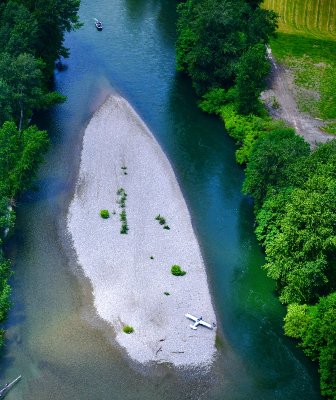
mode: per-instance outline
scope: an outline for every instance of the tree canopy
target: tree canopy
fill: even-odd
[[[178,37],[176,46],[177,62],[177,70],[186,72],[191,78],[196,92],[201,95],[214,88],[221,88],[228,89],[236,84],[241,88],[245,81],[249,80],[250,88],[246,93],[241,90],[236,91],[240,110],[245,113],[253,112],[254,102],[258,97],[263,86],[262,82],[268,71],[268,61],[265,55],[264,45],[268,42],[270,36],[274,33],[276,26],[276,15],[272,11],[261,9],[259,5],[260,1],[233,0],[188,0],[178,5],[178,11],[179,17],[177,27]],[[249,63],[254,62],[254,70]],[[249,102],[245,99],[249,96]],[[254,56],[257,51],[258,57]],[[240,98],[244,93],[244,98]]]
[[[69,51],[63,46],[64,32],[75,29],[79,26],[78,17],[79,0],[1,0],[0,5],[0,323],[5,319],[9,306],[10,287],[8,281],[10,274],[10,262],[4,258],[2,247],[2,241],[15,223],[15,211],[13,207],[13,199],[22,192],[30,188],[48,147],[49,141],[46,132],[40,130],[35,126],[29,126],[33,111],[44,109],[65,100],[64,96],[50,90],[55,61],[61,56],[67,56]],[[4,342],[4,331],[0,328],[0,349]]]
[[[319,362],[319,369],[321,377],[321,391],[323,395],[332,400],[336,399],[336,299],[336,293],[333,293],[326,297],[321,297],[317,305],[312,306],[293,304],[288,307],[288,312],[285,319],[285,333],[289,336],[299,339],[300,345],[308,356]]]

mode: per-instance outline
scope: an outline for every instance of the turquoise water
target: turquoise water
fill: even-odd
[[[67,70],[55,74],[56,88],[68,96],[68,102],[39,117],[39,123],[49,129],[53,144],[38,178],[38,191],[27,193],[19,202],[17,231],[7,248],[14,262],[13,293],[13,307],[8,320],[8,342],[1,361],[0,378],[2,383],[22,373],[23,379],[6,398],[10,399],[121,399],[255,399],[320,399],[316,367],[308,361],[289,339],[283,337],[281,328],[284,310],[273,293],[274,286],[261,269],[264,257],[253,234],[253,212],[251,202],[241,194],[243,171],[234,161],[235,144],[226,134],[220,121],[199,112],[189,80],[175,73],[174,47],[176,14],[174,0],[102,0],[94,2],[83,0],[80,13],[84,28],[67,36],[66,44],[72,51]],[[212,371],[200,375],[197,371],[181,372],[165,366],[145,370],[130,363],[121,351],[110,344],[105,334],[106,326],[93,318],[89,284],[80,277],[80,271],[67,247],[68,238],[64,234],[64,218],[74,187],[80,155],[82,134],[91,114],[113,89],[125,96],[151,129],[171,161],[188,204],[207,265],[211,288],[218,319],[221,345],[217,362]],[[102,19],[105,29],[99,33],[94,26],[93,17]]]

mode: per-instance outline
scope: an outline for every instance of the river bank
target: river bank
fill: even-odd
[[[131,358],[141,363],[156,362],[166,362],[180,366],[209,365],[215,356],[215,329],[200,328],[196,331],[191,330],[184,314],[202,315],[210,323],[215,323],[215,316],[211,301],[203,259],[192,227],[189,213],[173,171],[166,157],[150,132],[128,103],[120,97],[112,95],[94,115],[85,131],[79,176],[75,194],[69,209],[68,224],[79,263],[92,284],[95,307],[99,316],[113,326],[117,342],[126,349]],[[175,263],[188,273],[183,276],[172,276],[170,269]],[[121,234],[122,225],[120,215],[124,209],[129,233]],[[167,230],[154,218],[159,214],[166,219]],[[108,209],[111,217],[103,220],[99,214],[101,209]],[[123,329],[127,325],[134,327],[133,334],[124,334]],[[120,201],[125,203],[125,208],[121,207]]]

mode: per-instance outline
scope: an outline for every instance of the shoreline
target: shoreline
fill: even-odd
[[[67,225],[78,262],[92,285],[94,306],[100,318],[112,325],[117,343],[123,347],[132,359],[143,364],[154,363],[170,363],[176,366],[209,366],[216,356],[215,342],[216,329],[210,330],[200,326],[196,331],[190,329],[190,321],[183,315],[187,313],[199,316],[211,324],[217,322],[211,300],[203,258],[191,222],[190,215],[170,163],[151,133],[127,101],[119,96],[111,95],[93,116],[85,131],[79,173],[74,196],[70,204],[67,219]],[[127,234],[121,234],[120,209],[117,192],[122,187],[126,194],[125,207],[127,223],[129,230]],[[175,263],[188,273],[184,276],[173,276],[169,270]],[[170,229],[164,229],[155,218],[159,214],[164,217]],[[108,209],[111,217],[103,220],[99,214],[100,209]],[[135,329],[132,334],[125,334],[122,328],[128,324]]]

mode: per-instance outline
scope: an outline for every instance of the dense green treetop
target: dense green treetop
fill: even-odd
[[[52,73],[55,60],[62,56],[68,56],[68,51],[63,45],[65,31],[69,31],[76,29],[80,26],[78,14],[80,0],[19,0],[30,12],[33,16],[38,26],[37,37],[35,48],[36,56],[44,60],[50,75]]]
[[[242,114],[259,114],[260,110],[263,106],[259,102],[260,92],[266,88],[265,77],[270,72],[270,64],[266,60],[266,49],[264,44],[259,43],[248,48],[241,56],[236,66],[236,79],[235,79],[237,94],[236,98],[237,110]]]
[[[253,197],[255,204],[257,210],[261,207],[268,193],[274,189],[277,190],[290,186],[296,182],[297,178],[297,174],[295,174],[295,164],[300,162],[302,158],[308,156],[310,151],[309,146],[302,137],[297,136],[292,128],[284,128],[282,129],[277,129],[262,137],[256,142],[252,155],[246,169],[246,176],[243,187],[244,193],[249,194]]]
[[[1,52],[9,53],[12,57],[16,57],[22,53],[28,53],[35,54],[36,50],[38,28],[36,19],[23,4],[11,0],[0,6],[0,46]]]
[[[177,26],[178,38],[176,47],[177,55],[177,70],[186,72],[191,78],[196,92],[201,95],[213,88],[228,88],[234,85],[236,77],[239,71],[241,82],[245,75],[242,67],[248,65],[242,61],[239,68],[239,60],[250,48],[258,44],[266,44],[269,38],[274,32],[276,25],[276,16],[273,12],[262,9],[258,6],[259,1],[233,0],[189,0],[178,5],[178,11],[179,17]],[[264,65],[268,62],[265,57],[260,57],[256,68],[261,67],[259,72],[249,76],[254,79],[264,78],[267,69]],[[252,59],[252,54],[248,53],[246,57]]]
[[[321,391],[323,395],[332,400],[336,400],[336,304],[336,293],[333,293],[328,296],[320,298],[319,302],[314,306],[293,304],[288,307],[288,312],[285,319],[285,333],[290,336],[300,340],[300,344],[308,356],[319,362],[319,369],[321,377]]]

